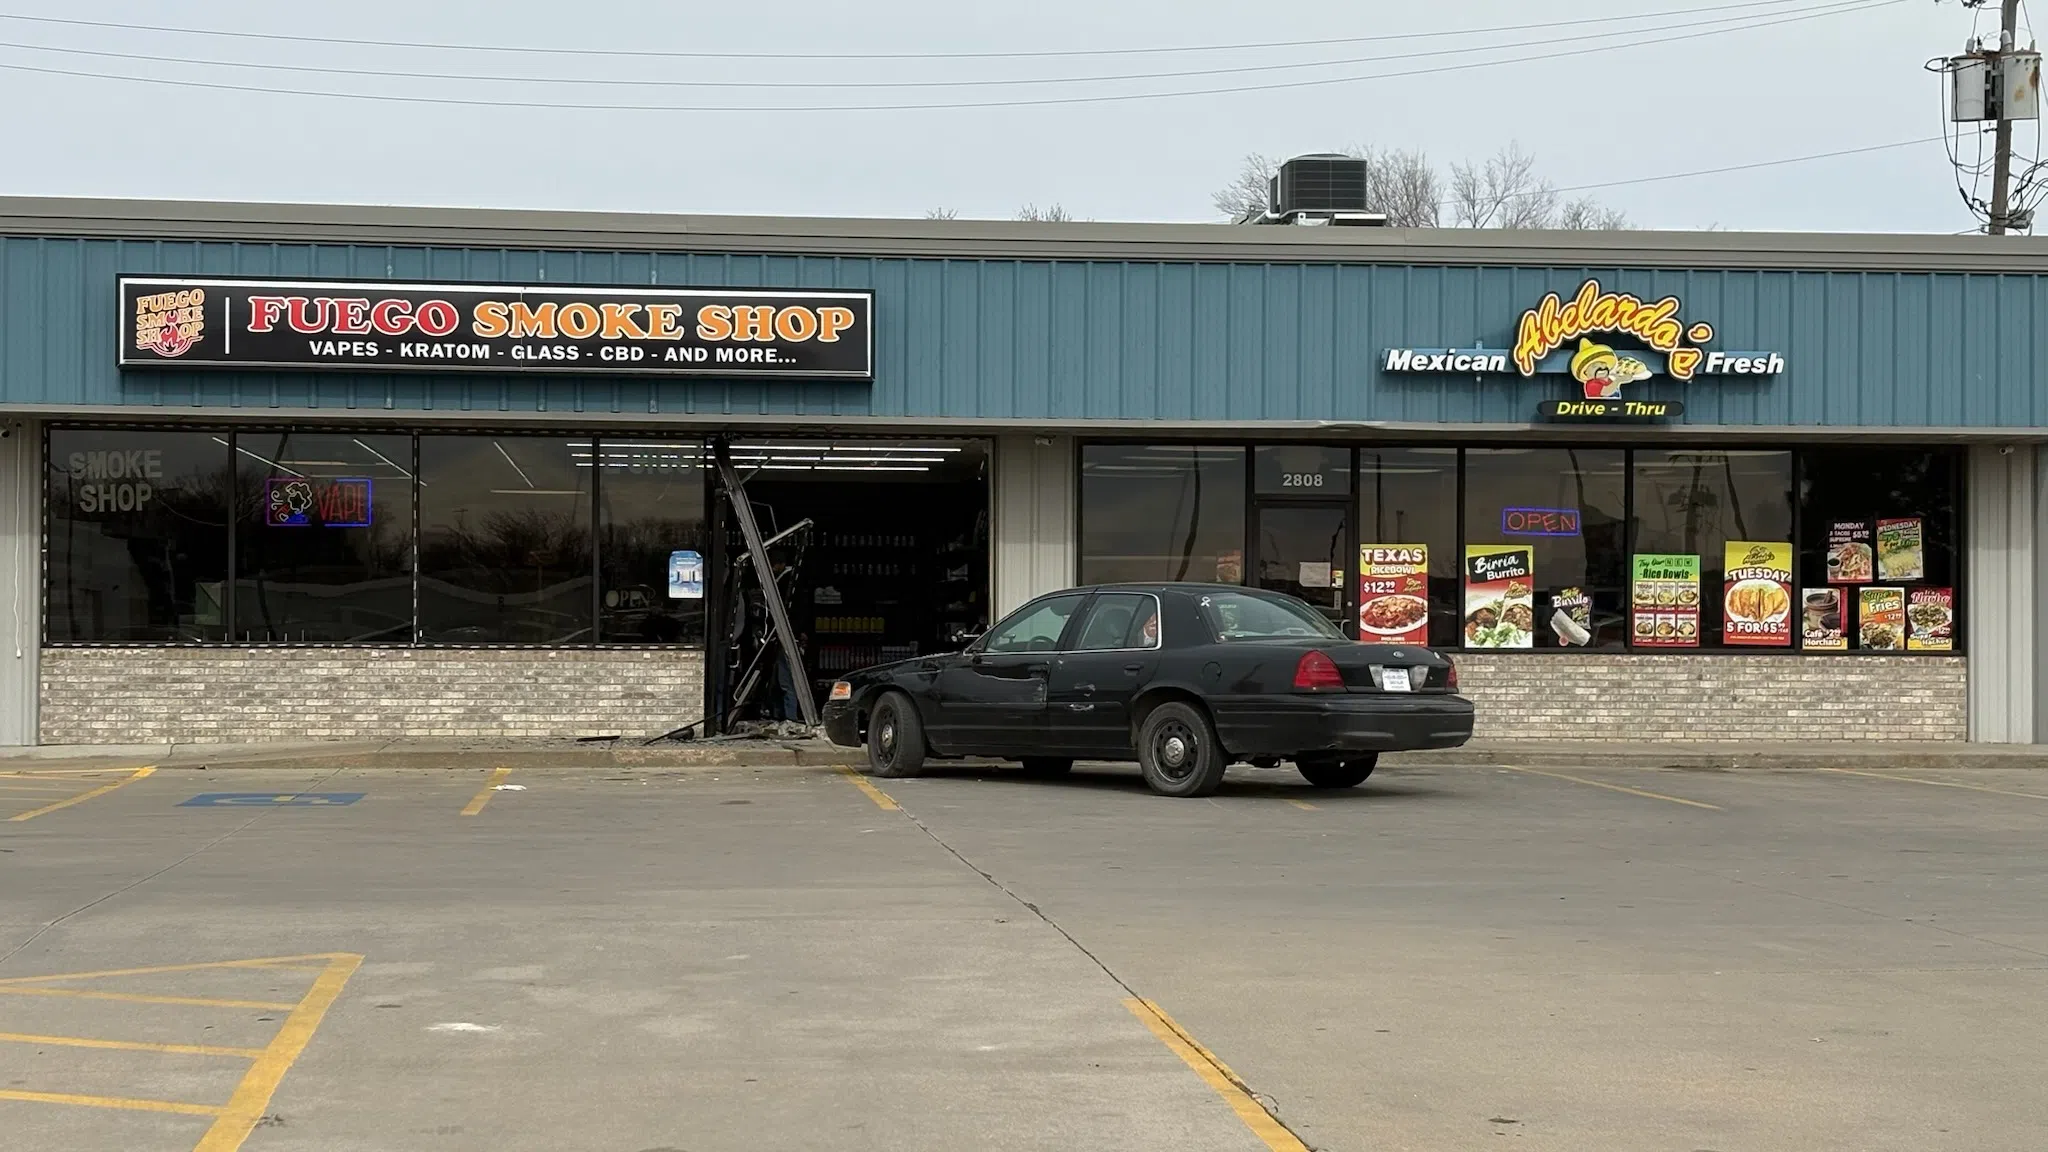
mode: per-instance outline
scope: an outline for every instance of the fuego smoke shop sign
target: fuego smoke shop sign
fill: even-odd
[[[873,378],[873,294],[866,291],[786,291],[767,289],[640,289],[388,283],[122,278],[119,282],[121,367],[406,370],[831,378],[869,380]]]
[[[1769,378],[1785,372],[1785,357],[1776,352],[1728,352],[1703,348],[1716,334],[1711,323],[1683,319],[1683,304],[1676,296],[1648,302],[1632,295],[1604,290],[1597,280],[1588,279],[1568,301],[1553,291],[1520,316],[1512,349],[1387,349],[1381,367],[1390,374],[1569,376],[1579,385],[1575,398],[1543,401],[1538,414],[1549,420],[1648,422],[1682,415],[1682,402],[1625,396],[1623,386],[1665,375],[1681,383],[1702,377]]]

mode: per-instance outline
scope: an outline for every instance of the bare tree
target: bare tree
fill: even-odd
[[[1277,170],[1277,163],[1267,156],[1254,153],[1246,156],[1239,172],[1227,185],[1212,194],[1212,205],[1230,222],[1244,222],[1254,218],[1268,207],[1270,178]]]
[[[1513,228],[1621,229],[1631,227],[1626,214],[1589,198],[1566,201],[1552,183],[1540,177],[1533,155],[1512,144],[1481,164],[1453,163],[1448,183],[1423,152],[1353,146],[1342,153],[1367,161],[1367,210],[1386,215],[1389,226],[1418,228],[1450,226],[1473,228]],[[1268,206],[1269,180],[1279,166],[1270,156],[1247,155],[1236,177],[1212,195],[1212,204],[1228,219],[1241,222],[1255,218]]]
[[[1041,210],[1035,205],[1027,205],[1020,209],[1015,218],[1020,221],[1051,222],[1069,222],[1075,219],[1071,213],[1056,202]]]
[[[941,207],[928,209],[924,214],[924,218],[928,220],[952,220],[958,217],[957,209]]]
[[[1549,227],[1559,211],[1559,196],[1552,184],[1538,176],[1534,157],[1513,143],[1479,165],[1466,162],[1452,164],[1449,207],[1454,226],[1469,228],[1531,229]]]

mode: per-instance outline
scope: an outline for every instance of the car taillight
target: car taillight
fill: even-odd
[[[1447,677],[1445,686],[1447,690],[1454,691],[1459,687],[1457,668],[1456,664],[1449,657],[1445,657],[1447,668]]]
[[[851,696],[851,686],[849,682],[843,681],[836,681],[830,688],[829,699],[833,701],[849,700]]]
[[[1327,654],[1318,650],[1312,650],[1303,654],[1298,663],[1293,682],[1294,689],[1304,691],[1343,690],[1344,683],[1338,668]]]

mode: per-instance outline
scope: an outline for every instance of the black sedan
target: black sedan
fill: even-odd
[[[1421,646],[1360,643],[1349,639],[1313,607],[1287,595],[1236,586],[1168,583],[1111,585],[1066,590],[1029,601],[959,653],[923,656],[858,671],[833,685],[822,718],[833,743],[866,749],[869,774],[887,777],[915,776],[929,757],[983,756],[1013,759],[1039,774],[1064,774],[1077,759],[1137,761],[1150,788],[1173,797],[1214,793],[1232,762],[1272,766],[1289,759],[1312,786],[1352,787],[1371,775],[1381,751],[1455,747],[1470,739],[1473,704],[1456,694],[1456,669],[1449,660]]]

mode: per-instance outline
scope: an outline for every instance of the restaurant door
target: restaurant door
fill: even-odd
[[[1351,451],[1345,448],[1283,445],[1256,447],[1253,472],[1249,572],[1253,586],[1294,595],[1314,606],[1346,633],[1355,635],[1354,606],[1350,590],[1355,581],[1356,545],[1352,522]]]

